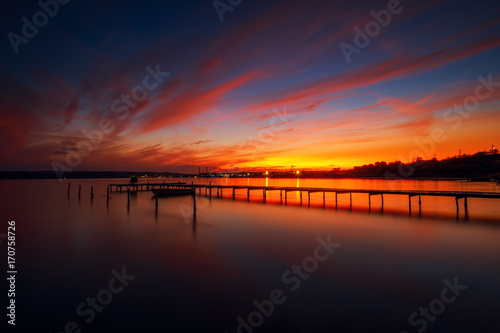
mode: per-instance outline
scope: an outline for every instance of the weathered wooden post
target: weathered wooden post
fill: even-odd
[[[308,207],[310,207],[310,192],[308,192]]]
[[[81,197],[81,185],[79,185],[79,189],[78,196],[79,200]]]
[[[369,195],[369,213],[371,213],[371,194],[367,194]]]
[[[419,195],[419,216],[422,216],[422,206],[421,195]]]
[[[70,189],[71,183],[68,183],[67,195],[69,199],[70,196]]]
[[[107,204],[109,204],[109,202],[110,194],[109,196],[110,189],[111,188],[107,187]]]
[[[193,214],[196,215],[196,191],[194,187],[193,190],[192,196],[193,202]]]
[[[464,197],[464,203],[465,215],[465,219],[468,220],[468,206],[467,197]]]
[[[352,211],[352,193],[350,193],[350,211]]]
[[[91,199],[92,201],[94,197],[93,186],[91,188]]]
[[[325,191],[323,191],[323,208],[327,207],[326,206]]]
[[[385,212],[384,211],[384,198],[382,193],[381,195],[381,213]]]
[[[338,207],[338,194],[339,193],[335,192],[335,207],[336,211]]]

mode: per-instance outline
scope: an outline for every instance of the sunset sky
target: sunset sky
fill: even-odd
[[[1,26],[4,37],[1,45],[0,170],[52,170],[54,165],[65,166],[72,170],[198,171],[198,166],[216,169],[288,168],[292,165],[301,168],[330,169],[334,167],[346,168],[378,161],[409,160],[418,155],[425,159],[438,158],[490,149],[492,144],[500,145],[500,5],[498,1],[444,1],[404,0],[397,6],[397,1],[338,1],[334,0],[280,1],[245,0],[222,13],[217,12],[212,1],[71,1],[58,9],[35,36],[13,46],[12,33],[22,37],[23,16],[33,23],[33,15],[42,9],[36,1],[20,1],[2,10]],[[346,58],[341,45],[356,47],[355,38],[374,18],[373,14],[389,7],[394,11],[385,27],[372,23],[369,39]],[[140,99],[137,103],[132,96],[127,104],[124,96],[133,94]]]

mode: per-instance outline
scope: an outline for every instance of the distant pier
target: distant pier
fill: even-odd
[[[122,192],[124,187],[128,191],[148,191],[152,189],[169,188],[179,188],[177,189],[189,188],[193,189],[194,193],[198,192],[201,196],[204,189],[204,194],[212,197],[212,190],[216,191],[216,196],[222,198],[223,196],[223,190],[232,190],[232,198],[235,199],[236,195],[236,191],[246,191],[248,202],[250,198],[251,191],[261,191],[264,203],[267,199],[267,192],[274,191],[280,191],[280,202],[287,204],[287,196],[288,192],[299,192],[300,196],[300,206],[303,202],[303,194],[307,195],[308,206],[310,206],[311,200],[311,193],[323,193],[323,208],[326,204],[325,193],[335,193],[335,210],[338,206],[338,196],[349,194],[350,200],[350,210],[352,210],[353,199],[351,194],[367,194],[369,203],[368,208],[371,212],[371,196],[381,196],[381,211],[384,212],[384,195],[402,195],[408,197],[409,205],[409,215],[412,216],[412,198],[418,197],[419,216],[422,214],[422,197],[448,197],[455,198],[456,203],[457,219],[459,218],[460,207],[459,200],[463,199],[463,203],[465,212],[465,218],[468,219],[468,198],[496,199],[500,199],[500,193],[490,192],[437,191],[397,190],[377,190],[355,189],[333,188],[295,187],[272,186],[218,185],[207,184],[167,183],[164,182],[160,183],[146,183],[112,184],[108,185],[109,191]]]

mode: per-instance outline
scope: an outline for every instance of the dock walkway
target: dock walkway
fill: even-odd
[[[197,189],[200,196],[202,192],[204,188],[205,195],[212,196],[212,190],[217,190],[217,197],[223,198],[223,190],[232,190],[232,198],[235,199],[237,190],[246,190],[247,194],[247,199],[249,202],[251,191],[262,191],[263,202],[266,202],[267,196],[267,192],[274,191],[280,191],[280,199],[283,203],[283,193],[285,204],[287,203],[287,196],[288,192],[300,192],[300,203],[302,206],[303,193],[307,193],[308,201],[308,206],[310,206],[311,198],[311,193],[323,193],[323,208],[326,204],[326,193],[335,193],[335,207],[337,210],[338,204],[338,195],[346,194],[350,194],[350,208],[352,211],[352,194],[367,194],[369,201],[369,211],[371,211],[371,197],[381,195],[381,207],[382,213],[384,208],[384,195],[401,195],[408,196],[409,202],[409,214],[412,215],[412,197],[418,197],[419,209],[419,215],[421,215],[422,209],[421,196],[440,197],[454,197],[456,202],[457,218],[459,217],[459,200],[464,199],[465,218],[468,218],[468,198],[496,199],[500,199],[500,193],[492,192],[471,192],[449,191],[429,191],[407,190],[380,190],[358,189],[332,188],[298,187],[268,186],[232,185],[193,184],[189,184],[180,182],[174,183],[145,183],[113,184],[107,185],[111,193],[113,190],[122,192],[124,187],[128,191],[140,191],[163,188],[192,188],[195,196]]]

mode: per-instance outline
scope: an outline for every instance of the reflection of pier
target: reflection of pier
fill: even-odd
[[[383,213],[384,207],[384,195],[399,195],[408,196],[409,202],[409,214],[412,215],[412,197],[418,197],[419,211],[420,216],[422,212],[422,202],[421,198],[424,196],[431,197],[446,197],[455,198],[458,219],[459,215],[459,200],[464,199],[465,218],[468,219],[468,198],[496,199],[500,199],[500,193],[488,192],[467,192],[445,191],[427,191],[405,190],[377,190],[355,189],[327,188],[297,187],[269,186],[231,185],[194,184],[179,183],[145,183],[141,184],[112,184],[108,185],[110,191],[115,190],[121,192],[124,186],[129,191],[141,191],[159,188],[165,188],[180,189],[191,188],[201,196],[204,189],[204,195],[212,197],[212,190],[216,191],[216,196],[223,199],[223,190],[231,190],[233,200],[236,196],[236,191],[246,191],[247,200],[250,201],[250,195],[252,191],[257,191],[262,193],[263,202],[267,201],[267,192],[276,191],[280,191],[280,202],[283,203],[283,195],[285,204],[287,204],[287,197],[289,192],[299,192],[301,206],[303,201],[303,193],[307,193],[308,206],[310,206],[311,200],[311,194],[319,193],[323,193],[323,208],[326,204],[326,193],[335,193],[335,208],[338,209],[338,195],[349,194],[350,202],[350,210],[352,210],[353,199],[352,194],[368,194],[368,208],[371,213],[371,196],[381,196],[381,210]]]

